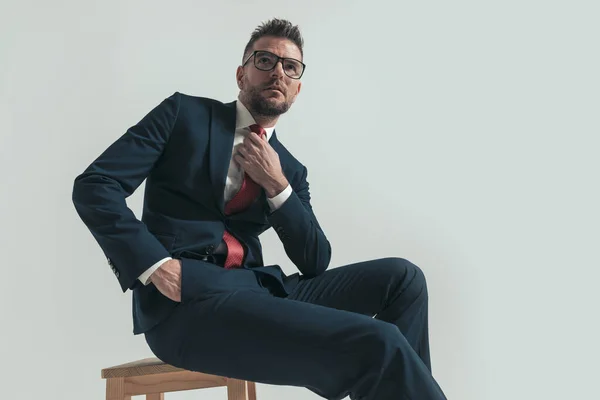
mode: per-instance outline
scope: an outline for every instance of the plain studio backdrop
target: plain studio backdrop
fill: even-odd
[[[430,290],[430,330],[433,372],[450,400],[574,399],[595,397],[599,369],[598,283],[600,263],[599,173],[600,9],[596,1],[298,1],[37,1],[3,1],[0,14],[1,250],[3,265],[1,277],[0,379],[3,397],[14,399],[104,399],[100,368],[152,356],[142,336],[132,335],[131,292],[123,294],[99,246],[79,218],[71,202],[72,181],[99,154],[158,103],[176,91],[228,101],[236,99],[235,71],[253,28],[272,17],[286,18],[299,25],[306,41],[304,88],[290,112],[282,117],[277,127],[280,140],[308,167],[314,210],[334,248],[330,269],[356,261],[389,256],[405,257],[424,269]],[[319,399],[305,388],[258,385],[259,400]],[[296,272],[272,229],[262,237],[267,263],[279,263],[287,273]],[[225,399],[225,388],[166,395],[170,399]],[[140,217],[143,185],[127,202]]]

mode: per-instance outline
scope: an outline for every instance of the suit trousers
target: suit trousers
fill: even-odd
[[[347,396],[354,400],[437,400],[446,398],[431,373],[428,331],[428,297],[426,281],[422,269],[402,258],[383,258],[329,269],[317,277],[301,276],[290,294],[282,294],[273,281],[259,278],[250,268],[227,270],[217,265],[184,258],[182,262],[182,300],[168,318],[146,333],[146,340],[153,353],[164,362],[186,369],[267,384],[303,387],[326,399],[341,399]]]

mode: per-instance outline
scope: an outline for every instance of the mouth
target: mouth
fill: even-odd
[[[282,94],[284,94],[283,90],[279,88],[275,87],[269,87],[263,90],[268,91],[274,91],[278,92]]]

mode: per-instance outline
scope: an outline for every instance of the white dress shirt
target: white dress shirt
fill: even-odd
[[[247,134],[250,132],[249,126],[256,123],[254,119],[242,102],[238,99],[236,102],[236,129],[233,143],[232,160],[231,158],[226,181],[224,194],[225,202],[229,201],[240,189],[243,181],[244,173],[234,160],[235,150],[236,146],[242,143]],[[284,190],[273,198],[267,198],[270,207],[273,211],[279,208],[288,198],[292,192],[291,186],[289,184]],[[166,257],[153,265],[139,276],[139,280],[146,286],[149,282],[150,275],[165,262],[171,259],[171,257]],[[265,128],[268,141],[271,137],[275,127]],[[224,243],[223,241],[216,252],[218,252],[223,249]]]

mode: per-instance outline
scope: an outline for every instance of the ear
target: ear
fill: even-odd
[[[239,89],[242,90],[243,88],[243,82],[244,72],[243,67],[239,66],[238,67],[236,71],[236,82]]]

